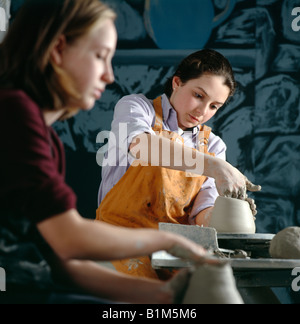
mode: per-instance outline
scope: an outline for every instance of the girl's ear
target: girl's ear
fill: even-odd
[[[180,77],[176,76],[174,76],[173,79],[172,84],[173,90],[175,90],[179,87],[180,87],[182,83]]]
[[[53,48],[50,53],[51,58],[54,63],[59,66],[62,64],[63,58],[63,53],[66,46],[66,39],[64,35],[61,35],[56,41]]]

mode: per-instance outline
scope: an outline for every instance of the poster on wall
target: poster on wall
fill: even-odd
[[[0,43],[2,42],[7,32],[9,24],[10,14],[10,10],[11,0],[0,0]]]

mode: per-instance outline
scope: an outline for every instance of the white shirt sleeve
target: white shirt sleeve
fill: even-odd
[[[192,211],[189,218],[189,222],[191,225],[195,225],[195,219],[198,214],[202,211],[206,209],[214,206],[216,200],[219,195],[215,184],[215,180],[212,178],[208,178],[206,182],[203,185],[200,191],[195,200]],[[210,153],[215,153],[216,157],[221,159],[226,160],[226,152],[227,148],[226,145],[221,138],[211,133],[209,140],[209,145],[208,149]]]
[[[124,175],[134,159],[128,152],[129,146],[135,137],[144,133],[155,134],[152,128],[155,121],[155,111],[151,101],[141,94],[137,94],[124,97],[116,104],[110,137],[108,147],[108,151],[105,155],[105,162],[102,168],[102,181],[99,190],[98,203],[100,204],[106,195],[118,182]]]
[[[155,119],[155,112],[152,103],[145,96],[141,95],[131,95],[123,98],[119,101],[115,108],[114,119],[112,125],[112,130],[119,140],[117,143],[119,149],[126,149],[126,152],[123,152],[126,156],[128,151],[129,146],[134,138],[139,135],[144,133],[148,133],[155,134],[152,128],[152,125]],[[126,130],[126,134],[120,134],[120,125],[127,126],[122,128]]]

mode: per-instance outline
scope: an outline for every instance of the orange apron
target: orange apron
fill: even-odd
[[[208,177],[204,176],[188,177],[187,173],[182,171],[172,170],[161,167],[136,165],[132,164],[127,171],[117,184],[111,189],[102,202],[97,210],[97,215],[96,219],[114,225],[133,228],[151,228],[158,229],[158,224],[161,222],[187,225],[190,214],[195,200],[202,186]],[[112,262],[116,270],[125,273],[140,277],[158,278],[157,272],[152,267],[149,255],[141,258]],[[156,120],[153,129],[159,136],[166,137],[173,141],[179,141],[184,144],[183,138],[176,133],[163,130],[163,113],[161,96],[153,101],[156,114]],[[202,126],[199,134],[200,150],[207,154],[214,155],[208,152],[208,140],[211,130],[208,126]]]

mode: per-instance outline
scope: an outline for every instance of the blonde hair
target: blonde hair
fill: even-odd
[[[92,28],[108,19],[115,20],[116,16],[113,10],[98,0],[28,0],[22,7],[11,27],[4,41],[0,46],[0,86],[8,88],[18,88],[24,90],[43,109],[59,110],[65,108],[70,97],[76,99],[78,95],[70,77],[52,61],[50,53],[59,37],[63,34],[69,44],[84,36],[89,33]]]

